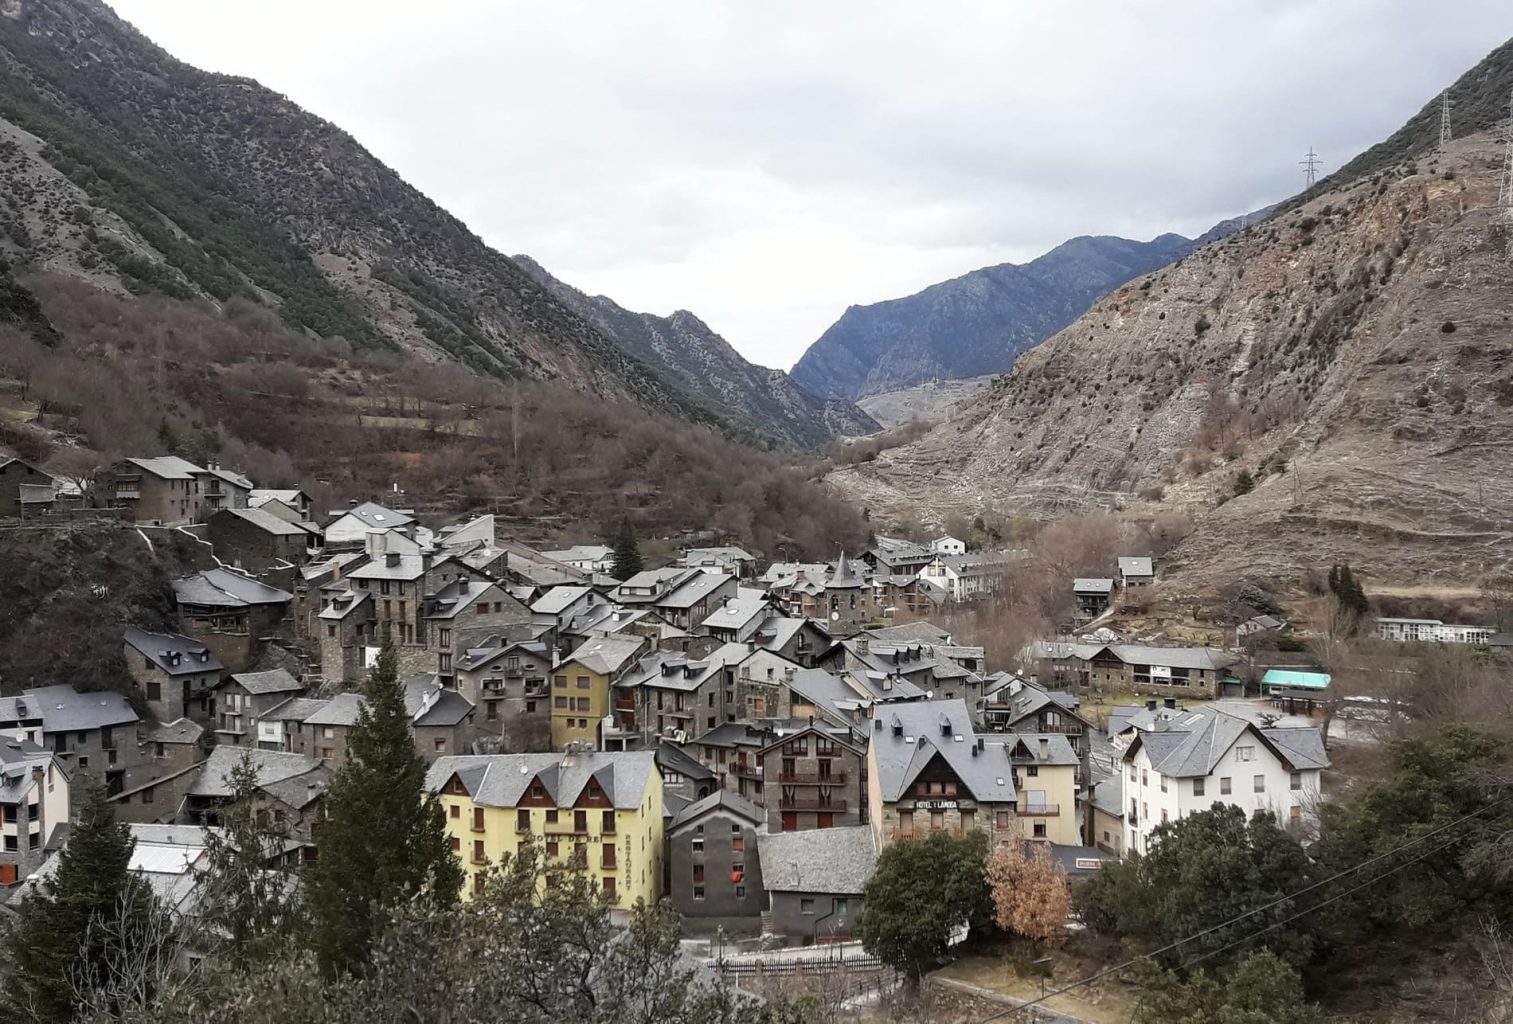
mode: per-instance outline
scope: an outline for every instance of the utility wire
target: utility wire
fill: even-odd
[[[1290,901],[1397,854],[1455,826],[1480,815],[1511,798],[1504,796],[1490,802],[1485,806],[1401,844],[1394,848],[1287,895],[1152,951],[1137,956],[1057,989],[1038,998],[981,1019],[976,1024],[986,1024],[1040,1005],[1047,1000],[1126,970],[1140,962],[1173,950],[1214,932],[1231,926],[1279,905]],[[1315,905],[1267,928],[1205,955],[1202,959],[1277,927],[1382,878],[1444,849],[1458,840],[1452,840],[1427,854],[1384,872],[1365,883]]]

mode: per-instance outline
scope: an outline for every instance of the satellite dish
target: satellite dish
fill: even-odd
[[[839,611],[833,611],[830,616],[832,621],[838,621],[839,617]]]
[[[933,690],[930,690],[926,692],[927,699],[933,699],[934,695]]]

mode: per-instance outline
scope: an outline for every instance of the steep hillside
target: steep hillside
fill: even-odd
[[[701,420],[711,416],[646,369],[341,131],[252,81],[199,72],[153,45],[97,0],[5,0],[0,11],[0,253],[18,265],[69,273],[114,290],[225,302],[237,297],[272,307],[287,323],[325,337],[338,335],[359,346],[409,350],[433,361],[449,358],[495,376],[553,380]]]
[[[1143,243],[1115,237],[1078,237],[1023,265],[1005,264],[978,270],[928,288],[912,296],[848,309],[805,353],[791,372],[800,385],[819,396],[853,399],[910,386],[933,379],[977,376],[1007,370],[1017,355],[1060,330],[1114,286],[1187,254],[1192,241],[1170,233]]]
[[[831,475],[832,483],[879,515],[906,510],[926,518],[985,509],[1046,515],[1093,507],[1120,507],[1141,515],[1179,509],[1195,518],[1198,529],[1173,554],[1169,574],[1202,585],[1242,576],[1293,579],[1343,557],[1378,581],[1408,585],[1479,578],[1513,564],[1513,267],[1508,258],[1509,228],[1495,217],[1502,144],[1486,132],[1324,191],[1285,212],[1115,291],[1059,335],[1025,355],[985,394],[919,441]]]
[[[47,344],[51,344],[56,341],[56,334],[33,295],[15,280],[9,266],[0,259],[0,329],[8,328],[19,331]]]
[[[909,387],[868,396],[856,403],[887,430],[907,422],[919,420],[936,420],[950,413],[954,407],[975,397],[991,385],[993,375],[986,375],[981,377],[934,380]]]
[[[513,260],[569,308],[579,314],[675,388],[685,391],[692,399],[761,433],[807,450],[822,447],[838,435],[857,436],[878,431],[879,424],[850,402],[818,399],[798,385],[786,372],[752,365],[694,314],[681,310],[668,317],[626,310],[605,296],[589,296],[552,276],[529,256],[516,255]]]

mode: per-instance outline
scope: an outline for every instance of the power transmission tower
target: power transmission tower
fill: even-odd
[[[1448,89],[1442,92],[1441,112],[1439,138],[1439,148],[1442,152],[1451,141],[1450,100]]]
[[[1305,187],[1312,187],[1316,182],[1320,165],[1317,154],[1310,147],[1304,160],[1298,163],[1305,168]]]

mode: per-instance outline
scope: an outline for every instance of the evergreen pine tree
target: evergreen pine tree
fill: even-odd
[[[611,574],[617,579],[623,581],[642,571],[644,564],[633,526],[628,517],[622,517],[613,545],[614,560]]]
[[[308,897],[313,946],[323,972],[329,976],[356,971],[365,962],[376,930],[389,910],[420,897],[447,904],[456,900],[463,878],[462,866],[451,850],[439,801],[423,787],[427,765],[413,746],[395,649],[387,639],[363,692],[365,698],[349,740],[350,760],[336,772],[326,798],[328,817],[315,833],[320,854],[309,880]]]
[[[122,943],[145,935],[154,904],[150,889],[128,870],[134,842],[126,825],[118,821],[102,787],[92,787],[52,875],[38,884],[37,889],[20,905],[19,918],[5,938],[11,967],[0,991],[0,1020],[17,1024],[67,1024],[75,1014],[77,989],[104,982],[110,972],[110,965],[123,955]]]
[[[207,869],[200,907],[204,925],[232,947],[233,954],[227,961],[237,967],[248,967],[278,954],[299,935],[303,923],[297,889],[290,874],[267,866],[281,852],[288,837],[288,827],[259,810],[257,770],[249,750],[233,768],[229,777],[232,801],[219,812],[220,830],[210,833],[207,844]]]

